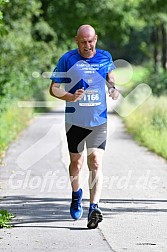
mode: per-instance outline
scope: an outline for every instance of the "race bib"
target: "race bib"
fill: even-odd
[[[100,93],[98,89],[91,89],[93,90],[88,89],[86,91],[85,89],[85,94],[83,98],[79,101],[79,106],[97,106],[101,104],[101,97]]]

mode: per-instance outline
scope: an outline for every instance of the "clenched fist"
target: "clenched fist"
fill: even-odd
[[[109,97],[112,97],[113,100],[117,100],[119,96],[119,92],[115,87],[111,87],[111,89],[110,87],[108,91],[109,93]]]

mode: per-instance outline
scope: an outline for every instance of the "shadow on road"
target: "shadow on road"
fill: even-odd
[[[12,221],[12,225],[17,228],[22,227],[29,228],[27,227],[33,228],[31,227],[38,228],[63,228],[73,230],[87,230],[87,227],[77,226],[73,226],[74,221],[70,215],[69,210],[71,199],[65,198],[66,199],[58,198],[45,198],[39,197],[23,196],[14,196],[7,196],[2,199],[0,208],[5,209],[16,217]],[[87,220],[87,215],[88,209],[83,215],[83,219]],[[55,223],[61,223],[60,226]]]
[[[80,230],[86,229],[86,228],[71,226],[66,224],[73,221],[70,216],[69,209],[71,199],[67,198],[54,198],[22,196],[16,196],[8,196],[4,197],[1,203],[1,209],[4,208],[16,216],[13,220],[12,224],[16,227],[28,227],[28,223],[30,227],[59,228],[68,228],[72,230],[76,230],[76,228]],[[145,199],[108,199],[101,199],[101,203],[100,207],[104,215],[104,218],[110,218],[115,215],[126,213],[140,213],[151,214],[159,212],[163,213],[167,213],[167,200]],[[84,198],[83,203],[84,211],[83,218],[87,219],[88,208],[84,206],[85,204],[88,206],[89,204],[88,200]],[[55,222],[64,222],[65,225],[60,226],[62,227],[55,226]]]
[[[106,204],[112,206],[109,208],[101,208],[102,211],[107,215],[112,215],[124,213],[137,213],[139,214],[144,213],[153,214],[158,212],[161,213],[166,213],[167,211],[167,200],[151,199],[107,199],[102,200],[100,201]]]

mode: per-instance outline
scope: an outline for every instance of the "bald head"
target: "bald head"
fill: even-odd
[[[95,32],[95,30],[92,26],[88,25],[83,25],[81,26],[80,26],[77,32],[77,34],[75,38],[75,40],[78,46],[78,51],[82,57],[86,58],[90,58],[94,56],[96,52],[95,45],[96,47],[97,40],[97,36]]]
[[[88,34],[92,34],[90,35],[95,36],[96,32],[95,34],[95,30],[92,26],[88,25],[83,25],[79,27],[77,31],[77,36],[80,36],[78,37],[83,36],[84,36]]]

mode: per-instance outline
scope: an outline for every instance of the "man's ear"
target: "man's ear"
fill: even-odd
[[[95,35],[95,39],[97,43],[98,37],[98,35]]]

